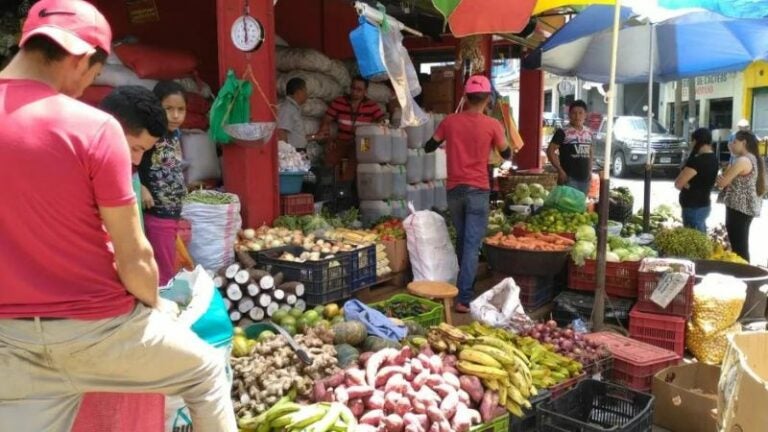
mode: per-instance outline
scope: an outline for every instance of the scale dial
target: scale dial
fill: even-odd
[[[256,19],[249,15],[243,15],[235,20],[232,26],[231,33],[231,38],[234,45],[237,49],[246,52],[250,52],[256,50],[263,44],[265,36],[263,25]]]

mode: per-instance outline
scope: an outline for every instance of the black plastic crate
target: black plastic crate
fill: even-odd
[[[523,417],[520,418],[510,414],[510,419],[509,432],[537,432],[537,427],[536,423],[537,419],[537,407],[542,403],[547,401],[552,397],[548,390],[539,390],[538,395],[529,400],[532,406],[532,409],[523,409]]]
[[[553,319],[558,322],[558,325],[563,326],[570,324],[574,320],[580,318],[586,322],[590,320],[594,303],[594,294],[570,291],[562,291],[554,300],[554,307],[552,315]],[[629,312],[634,304],[634,300],[621,298],[608,298],[605,302],[605,322],[611,324],[621,323],[623,326],[628,327],[629,319]]]
[[[283,273],[285,280],[301,282],[305,288],[304,300],[310,305],[322,305],[351,297],[350,278],[353,258],[353,254],[338,254],[331,258],[315,261],[307,261],[302,263],[286,261],[278,259],[284,251],[299,257],[305,250],[301,247],[286,247],[268,250],[259,253],[258,266],[272,274]]]
[[[371,286],[375,284],[377,279],[376,271],[377,267],[376,248],[375,244],[364,247],[351,252],[352,258],[350,277],[350,286],[353,293],[357,291]]]
[[[590,379],[581,382],[572,390],[557,398],[539,405],[537,419],[538,432],[648,432],[652,430],[653,421],[652,417],[654,397],[628,388],[605,382]]]

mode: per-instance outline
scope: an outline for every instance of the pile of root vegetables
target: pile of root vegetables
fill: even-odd
[[[363,353],[358,362],[329,379],[316,381],[312,395],[315,402],[336,402],[346,404],[359,420],[358,431],[425,432],[467,432],[472,426],[504,414],[504,409],[492,404],[491,398],[485,396],[485,390],[477,377],[463,376],[456,370],[457,358],[453,355],[436,355],[428,347],[418,352],[408,345],[400,349],[386,348],[374,353]]]
[[[576,332],[570,325],[565,328],[560,328],[555,320],[551,320],[544,323],[538,323],[523,329],[522,335],[530,337],[537,340],[554,351],[569,358],[573,359],[584,365],[591,365],[611,356],[610,352],[602,345],[586,340],[581,333]]]

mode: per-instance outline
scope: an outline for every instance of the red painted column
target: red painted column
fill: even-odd
[[[540,168],[540,158],[542,134],[543,108],[544,97],[543,93],[544,83],[544,73],[539,70],[522,69],[520,75],[520,83],[519,104],[520,108],[519,119],[519,131],[525,145],[518,154],[517,162],[519,169],[533,169]]]
[[[244,226],[257,227],[265,223],[270,224],[279,214],[279,200],[276,138],[273,134],[271,141],[259,147],[244,147],[234,142],[223,147],[223,169],[224,185],[227,191],[237,194],[241,202]],[[260,49],[247,55],[235,48],[231,41],[230,35],[231,27],[236,18],[243,14],[243,2],[228,0],[217,0],[217,16],[219,75],[222,84],[229,69],[233,69],[239,77],[243,74],[246,65],[250,63],[255,77],[272,105],[276,104],[275,32],[273,0],[250,0],[251,15],[258,19],[264,27],[266,38]],[[255,86],[251,100],[251,121],[275,121],[269,108]]]
[[[485,68],[482,74],[491,79],[493,55],[493,40],[492,35],[483,35],[480,44],[480,50],[484,57],[484,66]],[[457,107],[461,100],[464,95],[464,65],[462,64],[457,72],[455,76],[455,103]],[[456,58],[460,58],[460,39],[456,39]]]

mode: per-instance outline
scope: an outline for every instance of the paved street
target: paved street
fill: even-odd
[[[753,264],[765,266],[768,262],[768,225],[768,202],[764,200],[762,216],[753,221],[750,233],[750,248],[751,260]],[[677,205],[679,192],[674,187],[672,178],[666,177],[654,178],[651,189],[651,209],[661,204],[668,204]],[[624,186],[631,190],[635,200],[634,211],[638,211],[643,205],[643,179],[639,175],[624,179],[611,178],[611,187]],[[707,222],[709,228],[719,225],[725,221],[725,207],[721,204],[715,204],[716,193],[712,193],[712,212]]]

